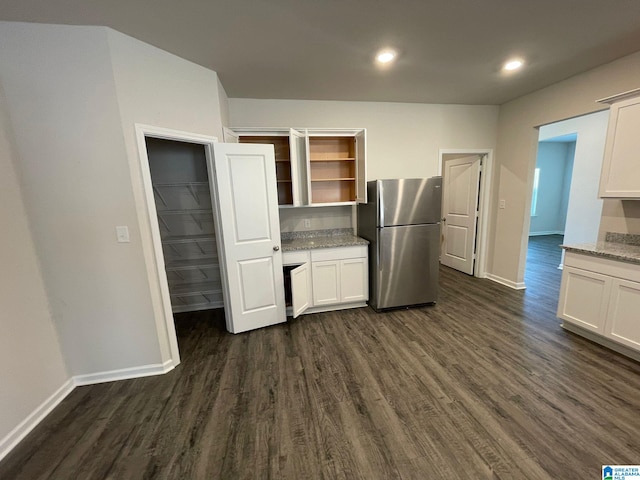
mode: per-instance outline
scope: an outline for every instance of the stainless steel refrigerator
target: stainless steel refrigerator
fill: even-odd
[[[392,179],[367,182],[368,203],[358,205],[358,235],[370,241],[369,259],[370,293],[369,304],[376,310],[433,303],[437,300],[438,291],[442,177],[419,179]]]

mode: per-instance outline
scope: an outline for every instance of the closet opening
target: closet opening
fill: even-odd
[[[222,312],[205,312],[224,307],[223,294],[214,212],[215,202],[210,184],[205,145],[145,136],[145,142],[162,251],[172,313],[178,334],[180,333],[180,321],[192,323],[200,316],[204,319],[224,319]],[[186,312],[203,312],[197,315],[183,314]]]

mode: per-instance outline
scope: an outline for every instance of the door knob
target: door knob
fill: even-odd
[[[446,217],[444,217],[443,219],[442,217],[442,222],[446,222]]]
[[[277,251],[276,252],[280,250],[280,247],[278,245],[274,245],[276,246],[273,246],[273,251]]]

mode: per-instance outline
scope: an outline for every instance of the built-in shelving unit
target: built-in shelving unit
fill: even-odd
[[[343,136],[308,136],[309,152],[311,203],[339,203],[356,201],[356,176],[355,137]]]
[[[162,244],[163,254],[173,313],[223,307],[222,290],[214,224],[211,194],[208,178],[205,153],[202,146],[156,139],[147,138],[147,147],[154,195]]]

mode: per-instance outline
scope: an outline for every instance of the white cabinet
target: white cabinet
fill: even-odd
[[[611,105],[600,186],[599,196],[603,198],[640,198],[640,168],[638,168],[638,157],[640,153],[640,111],[640,89],[635,90],[604,99],[599,101]]]
[[[558,316],[563,319],[587,329],[604,335],[604,328],[611,287],[611,278],[601,274],[568,266],[564,264],[561,288],[561,294],[558,309]]]
[[[617,344],[640,352],[640,266],[624,262],[567,251],[565,257],[557,316],[563,320],[564,327],[618,350]],[[572,326],[579,327],[576,331]],[[621,352],[628,353],[625,349]]]
[[[340,261],[324,261],[322,262],[314,262],[312,265],[312,275],[314,288],[313,291],[313,305],[317,306],[335,304],[340,302]]]
[[[285,266],[285,281],[291,283],[285,286],[287,300],[294,317],[305,311],[312,313],[350,307],[365,306],[368,296],[368,259],[366,246],[345,247],[320,249],[307,251],[287,252],[283,255],[283,262]],[[294,272],[304,266],[310,267],[310,274],[305,270],[299,273],[300,278],[305,279],[294,285]],[[296,298],[308,298],[306,306],[305,301],[301,299],[296,305]],[[303,285],[308,285],[306,292]],[[296,268],[287,272],[288,268]]]
[[[366,203],[366,133],[365,129],[350,130],[346,129],[306,129],[306,150],[308,181],[309,203],[313,205],[323,204]]]
[[[278,197],[278,205],[282,207],[300,206],[308,204],[308,199],[306,173],[306,161],[305,157],[306,147],[306,139],[303,133],[293,129],[249,128],[236,128],[232,129],[225,129],[225,143],[236,143],[269,144],[274,146],[276,169],[276,177]]]
[[[225,130],[225,143],[253,143],[272,144],[275,150],[279,206],[284,207],[341,205],[346,204],[366,203],[366,129],[341,129],[234,128]]]
[[[640,283],[621,279],[613,279],[611,288],[610,303],[607,316],[607,321],[605,333],[606,336],[629,347],[640,350]]]

